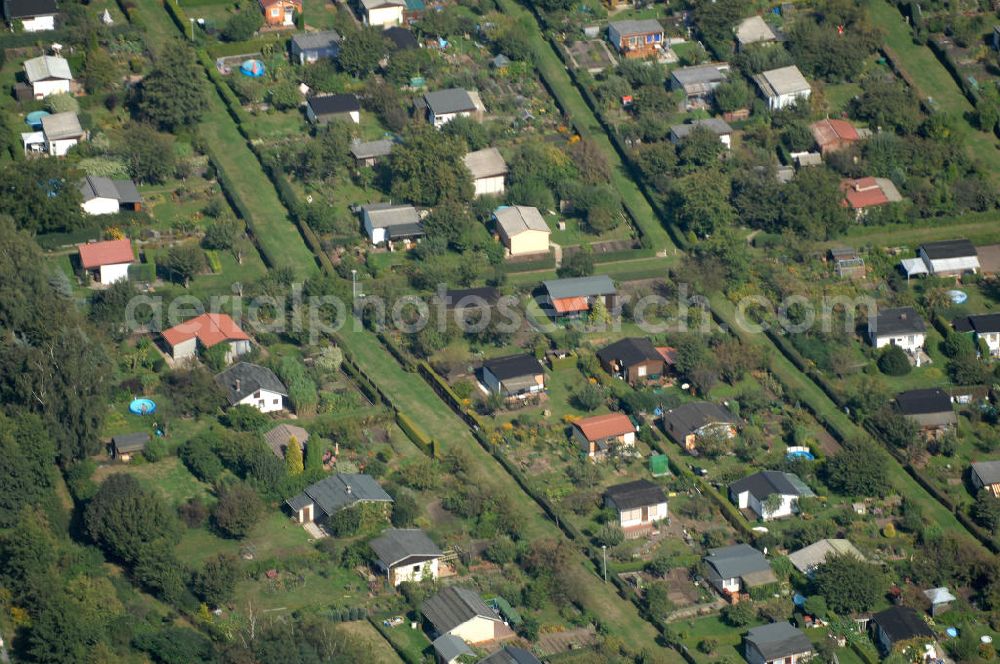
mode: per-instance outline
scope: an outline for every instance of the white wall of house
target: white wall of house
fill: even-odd
[[[470,117],[473,113],[466,111],[455,113],[448,113],[437,115],[429,111],[428,110],[430,120],[435,127],[439,128],[451,121],[453,119],[460,116],[465,117]]]
[[[79,140],[76,138],[71,138],[69,139],[63,139],[47,141],[48,153],[52,156],[60,157],[65,156],[69,149],[78,144]]]
[[[976,333],[977,340],[981,339],[988,347],[990,355],[995,357],[1000,355],[1000,333],[991,332],[982,334]]]
[[[493,640],[495,635],[495,621],[487,618],[477,616],[455,627],[448,633],[460,638],[468,644],[475,644],[482,643]]]
[[[474,188],[475,196],[479,196],[489,194],[502,194],[505,190],[505,175],[497,175],[481,178],[474,180]]]
[[[766,660],[753,644],[748,643],[746,646],[745,657],[749,664],[797,664],[806,660],[812,657],[812,652],[800,653],[790,655],[770,660]]]
[[[925,336],[923,333],[893,336],[881,336],[876,334],[874,337],[874,345],[877,349],[892,345],[900,346],[904,350],[908,352],[916,352],[924,346]]]
[[[283,396],[275,392],[267,390],[261,389],[238,402],[241,405],[246,405],[251,406],[263,413],[275,412],[283,409]]]
[[[174,360],[180,361],[192,359],[196,356],[197,350],[197,339],[193,337],[178,343],[172,347],[172,356]]]
[[[373,245],[377,245],[386,242],[386,228],[375,228],[369,214],[366,210],[363,214],[363,224],[365,231]]]
[[[510,256],[515,256],[547,252],[549,248],[549,241],[550,233],[544,231],[526,230],[511,237],[507,237],[504,243],[507,247]]]
[[[36,99],[41,99],[51,95],[70,92],[70,81],[63,79],[53,79],[49,80],[40,80],[32,84],[33,92]]]
[[[668,515],[667,503],[664,502],[643,507],[626,510],[619,510],[619,517],[620,527],[625,528],[650,524],[666,519]],[[643,520],[643,513],[644,509],[646,518]]]
[[[739,495],[739,505],[741,509],[748,508],[764,521],[772,520],[792,515],[795,512],[797,503],[797,496],[787,495],[782,495],[782,502],[780,507],[773,512],[766,515],[762,502],[748,492],[745,492]]]
[[[403,582],[419,582],[425,579],[437,579],[439,576],[439,559],[435,559],[418,563],[406,564],[395,566],[390,569],[390,576],[391,582],[394,587],[398,586]]]
[[[24,32],[32,32],[49,31],[55,29],[55,19],[54,14],[21,19]]]
[[[102,265],[99,269],[99,279],[101,284],[112,284],[123,280],[127,280],[128,276],[128,270],[130,263],[120,263],[118,264]]]
[[[388,6],[372,9],[367,12],[366,21],[369,26],[393,26],[402,24],[403,20],[403,6]]]
[[[120,212],[120,205],[118,200],[109,198],[95,198],[88,201],[83,202],[81,207],[86,214],[91,215],[95,215],[114,214]]]
[[[780,110],[792,105],[800,99],[804,100],[809,98],[811,94],[811,89],[808,89],[800,91],[778,95],[768,97],[768,105],[771,110]]]

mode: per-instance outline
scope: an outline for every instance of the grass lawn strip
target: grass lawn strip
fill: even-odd
[[[526,9],[512,0],[497,0],[503,13],[520,20],[530,18],[528,37],[535,55],[536,66],[543,80],[552,92],[557,102],[581,136],[593,141],[603,151],[612,167],[612,185],[619,193],[633,215],[637,224],[651,247],[669,253],[676,253],[677,249],[647,200],[636,184],[629,176],[626,168],[597,119],[570,78],[562,61],[544,38],[534,16]]]
[[[548,521],[538,504],[519,487],[498,462],[489,455],[472,436],[464,424],[419,376],[404,371],[383,347],[375,335],[365,330],[357,331],[350,325],[339,333],[345,346],[359,366],[370,376],[376,377],[381,388],[391,395],[397,407],[415,420],[438,444],[443,452],[461,447],[468,451],[482,481],[501,487],[520,509],[525,518],[524,527],[526,539],[561,536],[561,532]],[[578,554],[574,562],[584,606],[598,615],[614,634],[621,637],[633,650],[659,648],[654,628],[636,615],[634,607],[615,593],[613,585],[600,583],[582,554]]]

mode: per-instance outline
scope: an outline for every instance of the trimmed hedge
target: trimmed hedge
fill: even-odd
[[[59,233],[49,233],[35,236],[35,242],[44,250],[51,251],[57,249],[91,241],[101,239],[103,232],[101,226]]]
[[[190,29],[190,25],[189,18],[184,10],[178,5],[176,0],[163,0],[163,4],[166,10],[182,34],[186,34]]]
[[[264,46],[272,44],[278,44],[282,49],[287,50],[290,40],[290,38],[282,34],[275,34],[269,38],[265,37],[241,42],[236,42],[216,43],[207,47],[207,51],[213,58],[226,57],[248,54],[260,53]]]
[[[205,70],[207,75],[223,102],[228,112],[239,127],[241,134],[245,135],[241,125],[249,119],[246,113],[235,94],[215,67],[213,62],[204,50],[198,50],[198,60]]]
[[[506,274],[509,274],[542,270],[549,270],[555,268],[555,255],[550,251],[545,258],[541,258],[537,260],[513,263],[506,263],[501,266],[501,271]]]
[[[420,449],[433,458],[437,458],[437,445],[435,440],[431,438],[407,415],[399,410],[395,410],[396,422],[404,432]]]
[[[592,255],[593,262],[597,264],[624,261],[645,258],[651,258],[656,256],[656,249],[644,247],[643,248],[631,249],[600,253],[594,252]]]

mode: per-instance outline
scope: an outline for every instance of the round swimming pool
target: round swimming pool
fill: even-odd
[[[143,415],[151,414],[156,411],[156,406],[155,402],[148,398],[136,398],[129,404],[129,409],[132,414]]]
[[[815,460],[815,456],[811,452],[803,450],[794,450],[796,451],[791,451],[786,454],[786,458],[791,459],[799,458],[809,460]]]

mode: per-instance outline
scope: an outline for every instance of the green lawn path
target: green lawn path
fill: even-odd
[[[779,351],[764,333],[756,334],[740,330],[735,324],[735,306],[721,294],[717,293],[710,297],[711,308],[718,318],[728,326],[730,330],[745,342],[761,347],[766,352],[770,362],[770,369],[784,386],[787,393],[795,399],[821,414],[847,437],[858,437],[867,436],[816,384],[801,372]],[[923,489],[894,458],[890,457],[890,482],[895,491],[900,495],[920,505],[927,521],[939,524],[944,529],[965,535],[979,544],[958,521],[955,515]]]
[[[605,154],[612,167],[612,185],[619,193],[635,217],[636,223],[647,238],[650,246],[669,254],[676,253],[677,249],[649,203],[627,171],[618,153],[614,148],[603,128],[570,78],[562,61],[543,36],[534,16],[525,8],[513,0],[498,0],[498,5],[503,13],[523,22],[528,26],[528,37],[535,55],[535,63],[541,76],[552,92],[558,104],[581,136],[594,142]]]
[[[992,133],[982,132],[970,125],[970,118],[974,109],[949,72],[927,46],[918,45],[913,42],[911,29],[897,9],[886,0],[869,0],[868,7],[872,20],[885,31],[885,42],[901,61],[901,65],[916,83],[918,96],[932,99],[931,104],[955,117],[959,128],[959,139],[973,159],[980,162],[985,172],[995,178],[1000,171],[1000,153],[996,136]]]
[[[482,480],[502,490],[517,505],[524,517],[524,534],[527,541],[545,537],[562,537],[561,532],[546,518],[538,504],[522,490],[498,462],[479,445],[465,425],[418,375],[406,372],[387,352],[375,335],[366,330],[359,330],[352,320],[338,333],[345,347],[364,372],[377,380],[379,387],[392,396],[395,405],[434,438],[443,452],[462,447],[469,452]],[[637,616],[635,607],[617,595],[612,584],[602,584],[582,554],[577,554],[575,562],[583,604],[601,618],[613,634],[622,637],[632,650],[661,648],[656,642],[656,633],[651,625]]]
[[[282,204],[273,185],[261,169],[258,161],[226,110],[214,87],[205,74],[209,105],[199,127],[199,134],[206,140],[218,164],[227,176],[238,197],[243,200],[250,213],[246,222],[265,258],[276,264],[271,267],[290,267],[299,279],[315,273],[318,269],[315,258]],[[180,36],[177,27],[156,0],[137,0],[141,20],[147,27],[146,34],[152,36],[152,43],[161,46],[166,42],[166,35]]]

